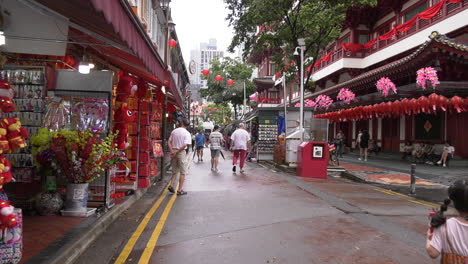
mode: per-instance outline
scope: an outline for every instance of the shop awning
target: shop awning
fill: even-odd
[[[37,0],[35,1],[70,19],[71,33],[70,38],[75,41],[102,44],[89,47],[111,63],[160,87],[164,81],[170,82],[169,89],[174,95],[177,105],[182,106],[182,99],[179,94],[170,73],[152,43],[151,40],[142,29],[143,27],[136,16],[131,9],[127,2],[123,0],[69,0],[65,1],[61,0]]]

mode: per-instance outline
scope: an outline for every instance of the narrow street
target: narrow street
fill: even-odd
[[[231,155],[226,152],[226,161],[221,160],[219,173],[210,171],[209,151],[206,147],[203,162],[192,162],[184,189],[189,195],[178,197],[164,192],[162,198],[158,200],[160,191],[151,190],[133,207],[112,224],[105,234],[95,241],[76,263],[166,263],[170,264],[189,263],[399,263],[438,263],[427,257],[424,248],[428,211],[435,205],[366,184],[359,184],[339,178],[323,179],[302,179],[253,163],[247,163],[245,174],[232,172]]]

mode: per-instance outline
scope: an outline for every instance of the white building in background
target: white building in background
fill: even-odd
[[[190,84],[200,84],[202,88],[207,88],[207,80],[202,80],[200,76],[203,69],[210,69],[211,63],[214,59],[224,57],[224,51],[218,50],[217,43],[217,39],[209,39],[209,43],[200,43],[199,49],[191,51],[191,56],[190,60],[194,60],[197,66],[196,69],[196,73],[190,76]]]

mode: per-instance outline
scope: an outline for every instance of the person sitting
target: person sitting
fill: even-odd
[[[415,162],[420,162],[420,163],[424,162],[424,157],[423,159],[424,154],[423,150],[425,146],[425,143],[422,143],[415,145],[414,148],[412,155]]]
[[[411,157],[414,149],[414,146],[413,146],[411,141],[407,141],[404,146],[403,149],[402,160],[406,160],[406,159],[408,156]]]
[[[443,167],[446,167],[446,165],[450,158],[453,158],[454,153],[455,149],[450,143],[449,141],[446,141],[444,145],[443,152],[442,152],[440,160],[436,163],[439,164],[443,164]]]
[[[430,162],[429,163],[433,161],[434,153],[434,147],[431,143],[427,142],[424,144],[423,151],[423,158],[426,162],[426,163]]]
[[[371,139],[369,141],[369,148],[368,150],[369,154],[373,152],[374,153],[377,155],[380,150],[380,147],[376,144],[375,140]]]

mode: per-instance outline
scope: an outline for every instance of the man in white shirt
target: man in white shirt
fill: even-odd
[[[187,172],[187,162],[186,153],[185,149],[191,144],[191,136],[186,128],[190,125],[188,120],[184,119],[179,123],[180,127],[172,131],[169,139],[168,144],[170,151],[172,171],[172,175],[168,189],[170,192],[174,193],[175,191],[173,187],[174,182],[178,174],[180,174],[177,195],[184,195],[188,193],[183,190],[184,179]]]
[[[251,146],[250,145],[250,141],[251,139],[249,133],[245,130],[245,126],[244,123],[240,123],[237,130],[231,135],[231,148],[234,152],[233,161],[233,172],[236,172],[236,167],[237,161],[240,157],[240,173],[244,172],[243,168],[245,162],[247,150],[249,150]]]

